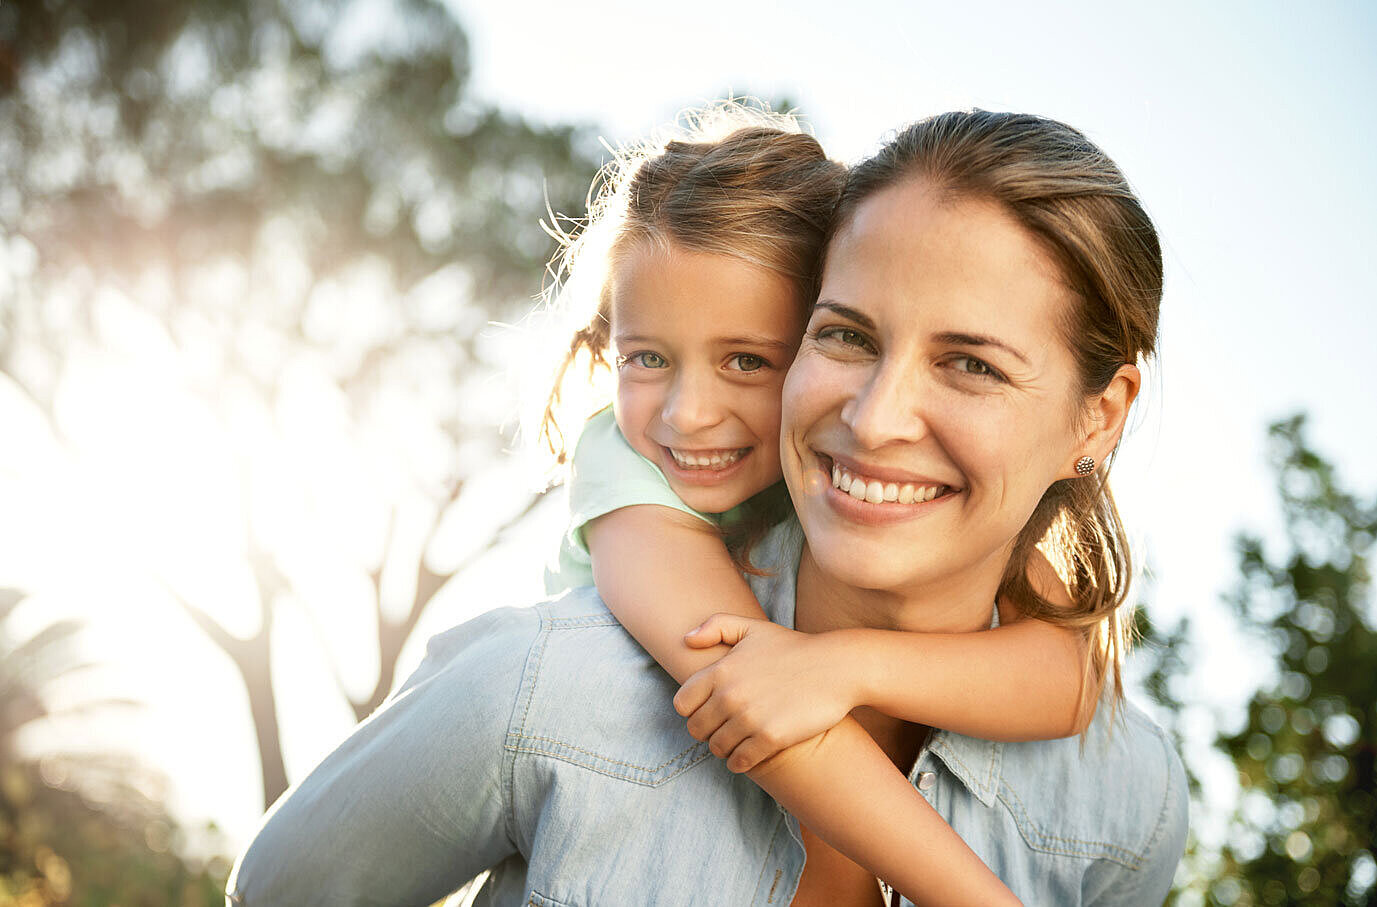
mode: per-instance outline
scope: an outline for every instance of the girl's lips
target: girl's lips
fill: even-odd
[[[706,486],[717,484],[729,479],[742,470],[754,451],[754,447],[729,449],[736,456],[732,461],[720,466],[681,466],[675,451],[668,447],[661,445],[660,467],[667,475],[684,484]],[[695,459],[705,459],[701,455]]]

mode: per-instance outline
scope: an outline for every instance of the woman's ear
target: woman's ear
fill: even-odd
[[[1129,410],[1141,387],[1141,373],[1135,364],[1125,364],[1120,366],[1104,391],[1087,401],[1087,432],[1081,441],[1080,448],[1073,453],[1073,462],[1068,463],[1061,478],[1074,478],[1088,475],[1100,467],[1112,453],[1120,440]]]

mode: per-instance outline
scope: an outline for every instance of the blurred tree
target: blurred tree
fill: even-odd
[[[214,858],[204,864],[179,856],[184,843],[182,830],[144,790],[157,787],[157,778],[126,759],[87,755],[45,758],[41,766],[24,758],[16,740],[24,728],[57,713],[110,706],[112,699],[86,700],[55,710],[50,705],[47,689],[91,666],[82,661],[73,640],[81,626],[69,620],[55,622],[25,639],[15,638],[8,618],[24,599],[16,590],[0,589],[0,905],[74,905],[78,907],[105,907],[109,905],[221,905],[228,863]]]
[[[1287,551],[1271,554],[1261,538],[1247,534],[1238,539],[1241,577],[1229,600],[1243,629],[1259,638],[1278,660],[1276,679],[1252,695],[1241,729],[1219,734],[1214,745],[1236,765],[1243,791],[1224,846],[1218,856],[1193,852],[1187,857],[1197,870],[1176,895],[1220,905],[1325,904],[1377,904],[1377,863],[1373,863],[1377,826],[1377,625],[1369,565],[1377,532],[1377,501],[1364,502],[1343,488],[1333,467],[1307,444],[1302,415],[1272,425],[1269,434],[1285,520]],[[1170,632],[1148,677],[1148,692],[1178,715],[1186,704],[1184,679],[1189,661],[1188,625],[1181,623]]]
[[[437,591],[533,504],[518,488],[505,505],[468,522],[481,541],[460,558],[437,554],[435,537],[472,479],[504,442],[496,427],[511,416],[511,396],[490,380],[501,349],[478,330],[492,319],[512,320],[528,311],[552,245],[538,223],[547,211],[579,211],[600,150],[579,128],[537,126],[470,99],[467,91],[469,48],[462,30],[439,0],[11,0],[0,5],[0,373],[73,460],[101,457],[125,469],[99,484],[122,511],[158,525],[146,566],[242,673],[257,736],[266,806],[287,787],[274,694],[272,639],[283,601],[328,598],[326,574],[371,590],[376,679],[362,689],[335,663],[341,690],[360,720],[378,706],[393,684],[398,653]],[[230,626],[177,557],[156,555],[157,544],[187,554],[213,549],[251,572],[258,626]],[[311,612],[325,637],[351,624],[332,613]],[[130,551],[141,546],[132,518],[118,540]],[[206,519],[220,519],[220,535],[203,530]]]

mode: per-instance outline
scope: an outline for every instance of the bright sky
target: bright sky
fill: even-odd
[[[677,109],[734,91],[793,100],[835,156],[849,162],[871,151],[887,131],[920,116],[954,108],[1020,109],[1058,117],[1084,130],[1120,163],[1156,220],[1168,255],[1161,360],[1115,472],[1121,508],[1156,581],[1151,601],[1159,620],[1192,613],[1206,632],[1228,628],[1216,599],[1232,574],[1231,538],[1239,529],[1276,527],[1275,497],[1260,445],[1267,422],[1301,408],[1312,412],[1313,438],[1361,489],[1377,489],[1377,410],[1365,367],[1377,346],[1377,218],[1377,175],[1369,150],[1377,146],[1377,8],[1367,4],[1157,3],[1114,12],[1105,4],[793,3],[704,0],[690,5],[598,0],[576,3],[511,1],[458,8],[472,45],[474,91],[485,98],[545,121],[590,121],[615,143],[672,118]],[[171,772],[178,801],[186,815],[216,817],[238,847],[258,820],[257,767],[245,709],[207,713],[207,703],[243,701],[230,668],[188,625],[160,629],[182,640],[160,676],[197,677],[193,685],[154,684],[133,691],[153,704],[144,714],[104,729]],[[518,541],[510,555],[474,572],[422,626],[422,637],[491,604],[512,602],[539,589],[538,572]],[[296,779],[350,726],[344,707],[323,710],[329,688],[305,684],[282,691],[289,773]],[[70,530],[83,488],[8,486],[6,505],[56,513],[47,529],[8,525],[0,543],[12,552]],[[71,594],[136,582],[119,574],[119,526],[139,501],[132,499],[74,530],[110,556],[99,579],[71,577]],[[1228,703],[1262,672],[1230,656],[1227,644],[1202,664],[1201,681]],[[322,677],[317,648],[278,648],[284,670]],[[141,619],[167,621],[166,608],[158,616],[110,617],[101,629],[136,648]],[[91,474],[92,487],[130,465],[113,462]],[[285,628],[287,639],[310,635],[305,625]]]

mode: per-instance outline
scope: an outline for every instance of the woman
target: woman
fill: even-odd
[[[1092,676],[1117,678],[1122,631],[1117,612],[1128,580],[1123,534],[1102,477],[1140,383],[1136,362],[1153,351],[1162,269],[1155,233],[1115,166],[1077,132],[1039,118],[977,112],[944,115],[912,126],[850,176],[828,250],[819,300],[785,387],[782,460],[799,519],[774,531],[754,560],[777,571],[752,586],[774,621],[809,633],[887,626],[956,634],[1029,614],[1093,628]],[[588,592],[531,609],[495,612],[433,640],[427,660],[400,693],[273,810],[230,885],[242,903],[427,903],[489,866],[493,903],[869,903],[878,898],[873,878],[814,838],[749,783],[725,771],[664,706],[674,689]],[[1184,773],[1159,731],[1127,704],[1102,708],[1084,739],[999,745],[926,729],[873,710],[856,710],[866,729],[967,842],[1026,903],[1160,903],[1185,841]],[[1025,582],[1027,557],[1043,539],[1065,570],[1075,606],[1050,609]],[[860,500],[839,490],[845,479],[944,485],[944,495],[915,505]],[[742,622],[723,628],[742,647],[767,643],[773,629]],[[1000,594],[1019,613],[995,614]]]

